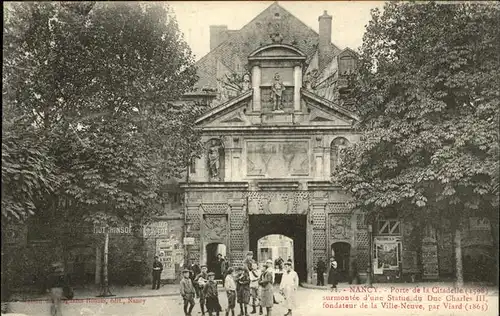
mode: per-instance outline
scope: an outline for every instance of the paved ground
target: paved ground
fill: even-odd
[[[401,302],[389,299],[389,295],[397,296],[404,295],[415,296],[411,291],[416,285],[403,286],[399,283],[397,289],[409,290],[410,294],[391,293],[391,284],[377,285],[369,294],[363,286],[355,286],[355,293],[348,285],[342,284],[337,292],[324,289],[314,289],[300,288],[297,294],[298,306],[294,312],[293,316],[352,315],[444,315],[472,315],[489,316],[498,315],[498,291],[492,291],[488,289],[483,302],[476,302],[476,295],[469,295],[475,301],[471,303],[464,303],[460,301],[446,301],[446,294],[440,294],[442,302],[429,302],[423,293],[422,303],[414,300],[408,301],[401,308]],[[68,316],[84,315],[89,316],[182,316],[182,302],[178,294],[174,293],[176,287],[168,285],[168,290],[164,289],[164,296],[140,296],[153,292],[146,289],[138,292],[132,297],[126,297],[122,293],[118,293],[117,297],[103,299],[94,297],[77,299],[70,301],[65,301],[63,308],[63,315]],[[42,316],[49,315],[49,303],[45,301],[27,301],[23,302],[11,302],[10,306],[13,313],[21,313],[32,316]],[[287,311],[281,302],[280,304],[274,306],[272,316],[284,315]],[[219,296],[223,308],[228,305],[225,293],[221,292]],[[425,284],[430,288],[434,287],[447,288],[445,284]],[[361,308],[361,303],[357,298],[362,301],[366,295],[368,308]],[[199,316],[199,310],[198,300],[192,315]],[[439,306],[437,310],[429,311],[430,305]],[[453,298],[460,298],[464,295],[453,294]],[[450,303],[454,303],[457,308],[451,309]],[[421,303],[423,310],[417,308]],[[372,303],[378,307],[371,307]],[[356,308],[351,308],[356,304]]]

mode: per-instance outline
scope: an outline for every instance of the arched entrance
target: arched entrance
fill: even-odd
[[[280,283],[282,275],[284,271],[284,263],[290,259],[293,264],[294,260],[293,245],[294,243],[292,239],[284,235],[273,234],[262,237],[258,240],[257,249],[257,262],[264,262],[268,260],[272,260],[274,264],[275,280],[276,283]]]
[[[292,239],[293,243],[293,251],[291,257],[295,271],[297,272],[301,281],[307,281],[307,264],[306,234],[307,220],[306,215],[283,215],[249,215],[249,228],[250,250],[257,254],[257,258],[264,255],[258,252],[258,241],[263,237],[270,235],[282,235],[286,238]],[[288,257],[283,259],[287,261]],[[266,255],[270,255],[268,251]]]
[[[347,282],[349,278],[350,260],[350,251],[351,245],[346,242],[336,242],[331,245],[330,253],[335,256],[337,263],[339,278],[339,282]]]
[[[226,251],[227,249],[225,244],[216,242],[214,243],[210,243],[206,245],[205,250],[204,258],[206,258],[206,262],[208,271],[216,273],[216,279],[221,279],[223,271],[221,271],[220,263],[218,261],[218,254],[222,255],[222,257],[226,259]],[[227,261],[226,264],[227,266]]]

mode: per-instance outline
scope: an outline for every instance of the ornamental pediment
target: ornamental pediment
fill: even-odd
[[[322,127],[323,128],[351,128],[354,122],[358,119],[354,114],[307,91],[303,91],[301,95],[303,101],[301,107],[301,111],[294,111],[286,108],[278,111],[263,108],[259,111],[253,110],[252,91],[249,91],[211,110],[197,120],[197,124],[202,128],[211,129],[252,128],[250,129],[260,128],[264,129],[279,126],[287,126],[292,129],[295,127],[298,129]]]

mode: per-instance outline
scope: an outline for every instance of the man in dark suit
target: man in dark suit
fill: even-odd
[[[324,274],[326,270],[326,265],[322,258],[319,258],[319,259],[316,266],[317,278],[317,285],[320,286],[324,286]]]
[[[161,273],[163,269],[163,264],[159,261],[159,257],[157,256],[154,257],[152,276],[153,278],[153,283],[152,287],[153,291],[154,289],[158,290],[160,287],[160,279]]]

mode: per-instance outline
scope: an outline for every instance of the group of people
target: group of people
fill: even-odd
[[[274,276],[272,271],[273,261],[268,259],[259,269],[257,262],[253,258],[253,253],[249,251],[242,265],[228,268],[226,272],[223,285],[226,292],[228,303],[225,313],[226,316],[235,315],[236,302],[238,303],[241,316],[247,316],[250,303],[252,308],[251,314],[257,313],[257,306],[261,316],[266,309],[266,315],[271,316],[272,308],[276,301],[274,297]],[[201,271],[192,279],[192,269],[183,269],[183,277],[180,283],[180,293],[184,302],[184,312],[186,316],[190,315],[195,305],[195,298],[198,297],[202,316],[207,312],[209,316],[219,315],[222,310],[218,295],[218,285],[215,279],[216,275],[213,271],[209,272],[206,265],[201,265]],[[299,283],[298,275],[292,268],[291,260],[284,263],[286,270],[280,283],[280,292],[283,296],[288,310],[285,316],[291,316],[295,305],[295,296]]]

